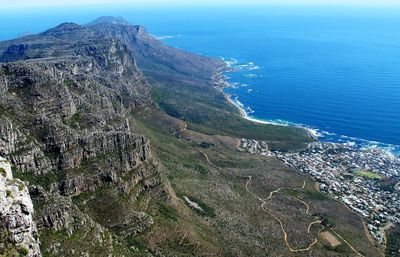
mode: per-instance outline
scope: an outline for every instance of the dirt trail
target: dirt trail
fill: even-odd
[[[280,218],[276,215],[271,210],[266,207],[266,201],[271,199],[274,193],[278,193],[280,190],[284,189],[284,187],[278,188],[278,189],[271,192],[270,193],[269,197],[264,200],[256,194],[250,191],[248,187],[251,182],[252,178],[252,176],[248,176],[248,179],[245,185],[246,190],[251,194],[255,196],[256,198],[262,202],[261,207],[261,208],[271,216],[278,222],[280,226],[284,236],[283,238],[286,245],[288,249],[292,252],[300,252],[309,251],[318,241],[317,237],[308,247],[304,248],[296,249],[292,248],[289,242],[288,238],[288,234],[285,229],[283,223]],[[307,231],[309,235],[311,232],[311,227],[315,224],[321,224],[320,220],[313,222],[309,224]],[[305,204],[306,208],[305,212],[308,214],[309,208],[310,208],[308,204],[301,200],[295,197],[294,198],[296,199],[304,204]],[[300,188],[292,188],[295,189],[304,189],[305,187],[305,180],[302,187]]]
[[[383,237],[384,241],[384,245],[386,249],[387,243],[387,235],[386,231],[393,227],[395,227],[395,225],[391,222],[388,223],[383,227],[379,229],[380,232]],[[367,233],[370,237],[370,233],[369,235],[368,230],[366,230]],[[372,239],[371,236],[370,238]],[[366,229],[366,226],[365,227]]]
[[[272,198],[273,194],[277,193],[281,190],[285,188],[283,187],[279,188],[278,189],[271,192],[270,193],[268,197],[269,198],[264,199],[266,200],[270,200]]]
[[[320,224],[323,222],[320,220],[316,220],[318,221],[315,221],[309,224],[308,229],[307,230],[309,234],[311,233],[311,229],[312,225],[316,224]]]
[[[309,214],[310,207],[307,203],[300,199],[294,196],[290,196],[290,197],[295,199],[296,200],[300,202],[306,207],[305,212],[307,214]]]
[[[365,256],[359,252],[347,241],[339,234],[332,228],[330,230],[336,235],[344,242],[348,245],[353,252],[360,256],[364,256],[363,257]]]
[[[245,186],[246,191],[256,197],[261,203],[260,207],[278,222],[280,226],[283,233],[283,237],[286,247],[292,252],[305,252],[310,250],[318,242],[317,238],[305,248],[300,248],[296,249],[291,247],[289,243],[288,234],[285,229],[283,223],[279,217],[273,213],[271,209],[267,208],[266,205],[268,200],[272,199],[273,195],[278,193],[286,187],[281,187],[275,190],[270,192],[268,198],[264,199],[249,190],[249,186],[252,180],[252,176],[247,176],[248,180],[246,181]],[[358,255],[363,257],[365,256],[359,252],[347,241],[332,228],[329,229],[336,235],[344,242],[348,245],[351,250]],[[321,220],[317,220],[312,222],[308,225],[307,232],[310,236],[312,226],[316,225],[320,225],[321,227],[317,234],[323,231],[324,227]],[[199,150],[204,156],[207,162],[212,166],[218,170],[225,176],[222,172],[222,168],[217,166],[211,162],[207,154],[203,151]],[[293,196],[289,196],[300,202],[305,206],[305,213],[308,215],[312,215],[309,213],[310,207],[307,203],[300,199]],[[292,190],[300,190],[305,189],[306,181],[303,181],[303,186],[296,188],[292,188]]]
[[[305,189],[306,183],[306,181],[303,181],[303,185],[301,187],[297,188],[293,188],[293,190],[301,190]]]
[[[206,160],[210,165],[219,170],[220,170],[222,169],[211,162],[208,156],[204,151],[200,150],[198,151],[203,154]]]

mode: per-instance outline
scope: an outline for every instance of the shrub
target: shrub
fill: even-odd
[[[0,175],[6,176],[7,174],[5,169],[4,168],[0,168]]]
[[[172,207],[167,204],[163,203],[161,203],[159,208],[158,209],[158,210],[163,217],[176,221],[178,218],[178,212]]]
[[[29,252],[28,249],[24,248],[26,247],[21,246],[17,248],[17,252],[22,256],[27,256]]]
[[[388,232],[388,239],[386,251],[386,256],[391,257],[400,257],[400,228],[398,227],[397,227]]]
[[[19,191],[23,191],[25,187],[26,186],[22,183],[21,182],[18,186]]]

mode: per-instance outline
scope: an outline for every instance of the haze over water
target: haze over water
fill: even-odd
[[[26,31],[38,32],[64,21],[74,21],[81,24],[102,15],[116,15],[123,16],[134,24],[142,24],[154,35],[158,36],[171,45],[201,54],[219,57],[232,61],[236,60],[236,67],[240,68],[240,72],[228,74],[232,83],[237,82],[246,86],[226,89],[227,93],[237,96],[239,101],[250,111],[249,115],[258,119],[279,122],[301,124],[327,132],[321,139],[329,141],[355,141],[362,142],[362,139],[396,145],[400,144],[400,9],[379,8],[333,7],[262,7],[258,8],[173,9],[169,10],[156,9],[104,10],[91,10],[77,15],[67,11],[55,11],[51,16],[38,13],[17,20],[18,16],[7,15],[0,18],[1,39],[11,38]]]

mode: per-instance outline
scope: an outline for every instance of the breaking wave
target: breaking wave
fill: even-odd
[[[280,119],[261,119],[255,116],[256,110],[254,110],[250,107],[245,105],[239,100],[239,96],[235,95],[226,95],[230,102],[240,109],[240,111],[244,118],[251,121],[264,124],[268,124],[284,126],[291,126],[304,128],[309,131],[310,135],[322,142],[333,142],[353,145],[360,149],[378,148],[394,156],[400,157],[400,145],[389,144],[360,138],[337,134],[304,124],[296,123]],[[227,59],[222,58],[228,67],[232,69],[231,72],[246,71],[260,68],[252,62],[242,64],[237,60],[233,58]],[[244,84],[237,82],[229,82],[227,86],[236,89],[239,87],[248,86],[248,84]],[[256,77],[256,74],[245,74],[244,76],[248,78]],[[248,89],[246,93],[252,92],[252,89]],[[225,78],[231,79],[226,76]]]

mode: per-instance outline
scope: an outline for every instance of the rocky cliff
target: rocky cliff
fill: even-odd
[[[10,162],[0,156],[0,256],[19,256],[17,255],[37,257],[41,255],[37,230],[33,218],[33,213],[34,213],[32,201],[29,194],[28,189],[25,183],[18,179],[13,179]]]
[[[37,224],[44,255],[59,256],[81,256],[85,255],[110,256],[132,255],[144,250],[136,247],[132,241],[136,235],[146,232],[154,223],[154,219],[147,209],[153,199],[170,199],[166,189],[168,183],[156,159],[152,157],[149,140],[140,133],[130,114],[137,109],[153,104],[149,83],[142,71],[157,73],[188,74],[198,79],[209,78],[222,62],[181,51],[163,44],[148,34],[143,27],[132,25],[120,18],[104,17],[85,25],[65,23],[42,33],[0,43],[0,155],[7,157],[16,177],[28,182],[35,209],[34,220]],[[31,218],[27,224],[22,224],[32,236],[32,245],[22,241],[31,255],[39,254],[37,234],[32,223],[32,203],[26,202],[17,209],[7,213],[9,220],[20,217],[15,212],[20,211]],[[14,189],[21,185],[22,190],[17,199],[29,196],[26,187],[17,179],[15,184],[7,185]]]

